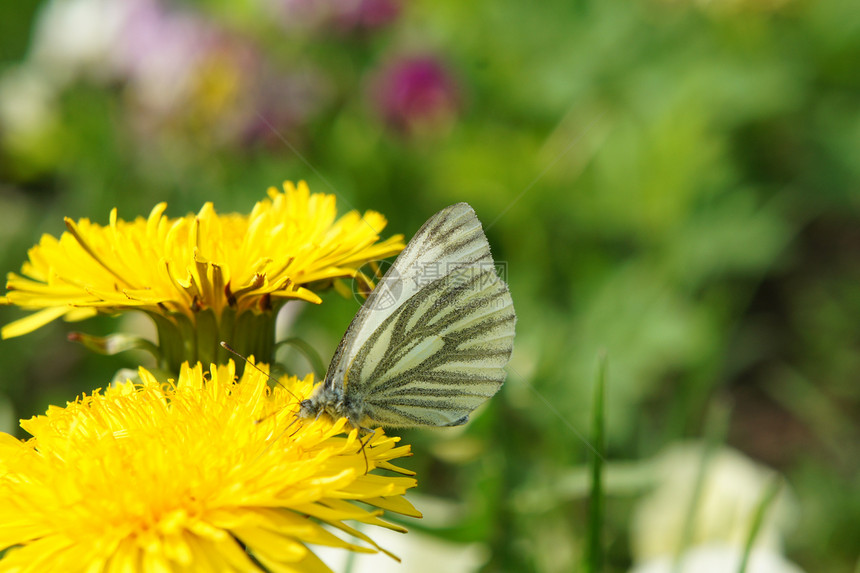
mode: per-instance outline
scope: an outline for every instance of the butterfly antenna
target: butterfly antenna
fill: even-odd
[[[270,380],[282,388],[299,402],[303,400],[279,381],[247,358],[243,355],[239,353],[223,341],[220,344],[223,348],[240,358],[246,363],[264,375]]]

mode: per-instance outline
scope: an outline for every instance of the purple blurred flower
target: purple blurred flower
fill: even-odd
[[[345,33],[373,31],[386,26],[395,20],[400,15],[400,0],[263,0],[271,11],[281,20],[284,26],[293,29],[302,29],[327,32],[333,30]]]
[[[334,15],[335,25],[345,32],[356,31],[373,31],[384,27],[394,21],[400,15],[400,3],[395,0],[354,0],[349,2],[335,3],[337,7]]]
[[[445,130],[449,128],[460,106],[460,97],[458,87],[453,76],[439,60],[432,56],[422,56],[395,61],[380,72],[374,81],[372,89],[376,107],[387,124],[395,129],[409,133]]]

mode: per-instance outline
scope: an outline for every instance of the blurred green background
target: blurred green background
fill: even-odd
[[[860,188],[860,17],[849,0],[692,0],[488,2],[366,0],[362,2],[282,0],[156,2],[152,0],[5,1],[0,8],[0,230],[2,271],[17,271],[42,233],[62,234],[64,216],[106,223],[111,207],[130,220],[166,200],[170,216],[181,216],[212,200],[218,212],[248,212],[269,186],[305,178],[313,191],[337,194],[339,211],[377,209],[390,219],[386,233],[412,235],[426,218],[453,201],[471,202],[484,224],[496,259],[504,263],[519,318],[514,356],[506,387],[465,430],[405,432],[423,494],[452,502],[454,518],[408,525],[456,543],[482,543],[482,571],[571,571],[582,561],[587,504],[580,487],[567,487],[586,463],[590,450],[574,431],[587,432],[598,353],[609,356],[607,460],[611,463],[647,460],[672,443],[705,435],[708,412],[728,408],[727,443],[787,477],[800,511],[786,540],[785,555],[807,572],[856,572],[860,521]],[[116,328],[116,319],[102,318],[78,325],[56,323],[26,336],[0,342],[0,421],[13,434],[17,421],[108,383],[117,369],[136,366],[136,356],[99,357],[64,339],[71,329],[104,335]],[[306,308],[289,330],[313,343],[327,360],[359,303],[330,292],[321,307]],[[609,490],[606,502],[607,572],[630,569],[630,512],[639,494]],[[0,307],[3,325],[23,315],[17,309]],[[308,365],[288,354],[283,359],[301,374]]]

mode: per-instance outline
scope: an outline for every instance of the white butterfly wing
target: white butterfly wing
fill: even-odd
[[[350,403],[361,402],[367,423],[387,426],[454,425],[464,423],[471,411],[498,391],[505,378],[504,368],[512,352],[515,318],[512,301],[506,285],[497,275],[486,237],[474,212],[468,204],[461,203],[442,210],[425,223],[379,283],[352,322],[335,354],[325,380],[326,388],[341,388]]]

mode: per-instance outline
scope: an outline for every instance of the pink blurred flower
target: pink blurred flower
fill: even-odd
[[[260,144],[281,149],[284,145],[282,137],[294,144],[306,137],[306,123],[332,100],[334,89],[327,77],[318,70],[310,68],[292,70],[289,74],[262,73],[259,81],[255,87],[254,100],[254,107],[245,124],[241,136],[244,144]]]
[[[210,50],[218,43],[218,34],[214,28],[195,15],[168,9],[157,0],[127,0],[126,7],[127,13],[126,24],[116,44],[117,60],[121,74],[131,84],[135,97],[147,107],[158,110],[170,108],[186,97],[195,73]]]
[[[458,87],[453,76],[439,59],[432,56],[422,56],[395,61],[380,72],[373,82],[372,90],[377,110],[388,125],[397,130],[411,134],[429,132],[436,132],[449,129],[460,106],[460,97]]]

